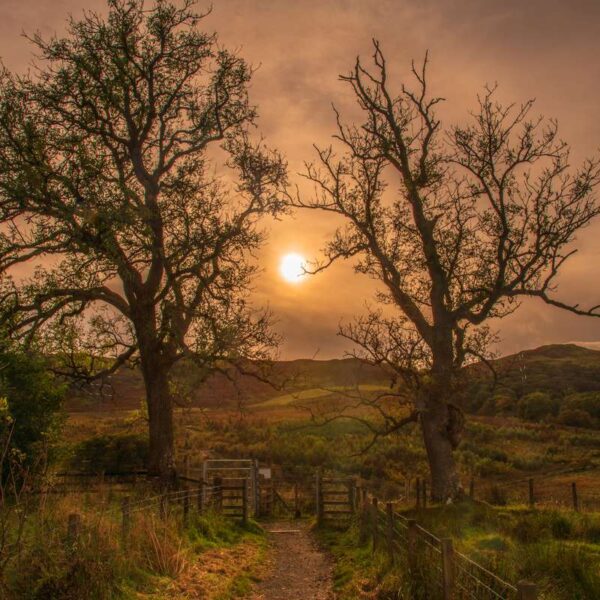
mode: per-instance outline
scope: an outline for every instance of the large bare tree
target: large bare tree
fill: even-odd
[[[558,138],[556,122],[531,117],[532,103],[505,106],[496,101],[496,89],[486,88],[468,124],[444,128],[434,112],[442,98],[430,96],[426,80],[427,57],[421,68],[412,67],[413,88],[401,84],[398,93],[392,91],[385,60],[378,42],[374,42],[373,69],[366,68],[358,58],[352,71],[340,79],[350,86],[365,120],[359,125],[345,125],[336,110],[338,155],[332,146],[318,150],[318,162],[307,165],[306,177],[316,185],[313,200],[296,200],[300,206],[331,212],[345,219],[325,249],[326,257],[316,268],[321,270],[339,258],[355,258],[356,270],[382,283],[379,301],[387,305],[341,329],[341,334],[357,344],[362,358],[387,367],[401,381],[400,397],[411,399],[409,414],[389,410],[389,395],[382,395],[376,408],[383,416],[383,432],[394,431],[410,421],[420,421],[431,471],[433,499],[444,500],[458,496],[462,492],[453,452],[459,442],[464,419],[455,399],[461,368],[472,357],[483,357],[490,337],[486,321],[505,316],[516,308],[520,298],[531,297],[578,314],[600,316],[598,307],[586,309],[559,301],[554,294],[555,280],[564,263],[575,251],[572,245],[576,233],[600,212],[592,192],[600,178],[598,160],[588,160],[576,171],[569,169],[569,147]]]
[[[220,47],[214,34],[206,34],[198,28],[205,15],[195,14],[191,0],[176,5],[164,0],[145,6],[142,0],[109,0],[107,17],[88,12],[81,20],[70,19],[66,38],[31,38],[40,59],[31,75],[17,76],[3,70],[0,84],[0,265],[3,272],[3,315],[11,333],[31,344],[43,338],[45,351],[68,360],[71,371],[90,379],[110,374],[124,364],[139,363],[145,384],[149,418],[150,472],[167,478],[173,470],[173,406],[168,377],[175,362],[188,357],[208,370],[245,359],[266,357],[274,340],[268,326],[268,314],[252,311],[246,299],[255,268],[250,256],[263,240],[256,223],[264,214],[277,215],[284,207],[285,165],[280,156],[249,137],[257,115],[246,94],[252,71],[240,57]],[[34,275],[22,278],[24,262],[35,266]]]

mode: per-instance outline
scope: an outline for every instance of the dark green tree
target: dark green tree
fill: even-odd
[[[70,373],[89,379],[102,377],[129,363],[139,364],[145,383],[149,422],[149,471],[166,479],[173,471],[173,399],[168,385],[173,365],[185,357],[197,362],[207,371],[250,358],[267,359],[274,342],[266,313],[253,311],[246,299],[255,268],[250,257],[263,241],[258,219],[282,212],[286,169],[281,157],[249,137],[257,115],[246,94],[252,71],[243,59],[219,46],[216,36],[198,29],[205,15],[196,15],[189,0],[178,6],[163,0],[146,7],[141,0],[108,0],[108,17],[87,12],[81,21],[70,20],[66,38],[31,38],[41,60],[31,76],[19,77],[3,71],[0,84],[0,268],[4,271],[3,304],[6,327],[27,345],[43,339],[45,351],[63,360]],[[25,262],[36,266],[35,275],[25,280],[11,279],[10,273]]]

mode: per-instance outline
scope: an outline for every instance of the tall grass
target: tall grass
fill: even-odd
[[[185,527],[183,523],[180,507],[172,506],[164,519],[159,516],[157,507],[149,505],[142,510],[132,512],[128,536],[123,538],[118,499],[106,505],[85,500],[80,494],[58,498],[30,512],[23,521],[21,536],[11,549],[12,553],[0,577],[0,597],[4,600],[104,600],[134,598],[138,592],[153,590],[162,578],[176,579],[188,572],[198,553],[210,547],[232,545],[259,531],[255,526],[244,527],[211,511],[199,515],[193,510]],[[68,514],[80,514],[81,524],[75,538],[67,532]],[[8,531],[20,526],[19,513],[13,511],[0,516],[11,520],[6,523]]]

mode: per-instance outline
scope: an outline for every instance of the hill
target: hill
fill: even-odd
[[[264,402],[285,395],[317,388],[322,389],[351,388],[364,385],[389,386],[389,379],[382,369],[368,365],[355,358],[324,360],[301,359],[290,361],[278,361],[261,371],[261,375],[266,375],[272,384],[254,376],[230,370],[227,374],[217,373],[204,378],[198,368],[191,364],[182,365],[175,371],[176,398],[186,405],[198,408],[233,408],[241,402],[249,405]],[[73,389],[67,403],[67,410],[74,412],[82,410],[130,410],[139,408],[144,398],[144,387],[140,371],[136,368],[123,368],[109,378],[101,395],[96,388],[81,391]]]
[[[368,365],[354,358],[327,360],[302,359],[290,361],[278,361],[271,365],[267,373],[272,385],[259,378],[230,371],[226,374],[219,373],[204,377],[196,366],[189,364],[181,365],[176,372],[176,398],[182,404],[199,408],[234,408],[241,403],[249,405],[262,404],[283,405],[300,395],[304,399],[327,395],[326,390],[332,391],[358,387],[385,389],[389,384],[389,379],[382,369]],[[470,376],[464,395],[464,407],[470,412],[482,412],[486,414],[517,413],[516,405],[521,398],[535,392],[543,392],[560,399],[575,393],[600,392],[600,352],[571,344],[561,345],[548,345],[524,351],[492,361],[497,379],[490,377],[489,369],[480,364],[469,368]],[[108,395],[72,393],[67,406],[69,411],[88,410],[129,410],[138,408],[145,397],[141,375],[138,369],[122,368],[109,381],[112,394]]]

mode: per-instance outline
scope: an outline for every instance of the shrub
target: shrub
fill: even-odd
[[[5,439],[10,437],[10,449],[13,455],[19,455],[24,466],[29,468],[40,463],[40,458],[55,447],[62,421],[60,410],[65,391],[65,387],[57,381],[47,369],[42,359],[29,353],[22,352],[9,346],[7,342],[0,339],[0,438]]]
[[[77,469],[99,473],[104,472],[122,472],[140,470],[146,468],[148,453],[148,442],[146,436],[139,434],[126,434],[124,435],[106,435],[93,437],[83,441],[75,447],[71,461],[71,466]]]
[[[563,408],[560,412],[557,418],[557,422],[563,425],[587,428],[593,428],[595,424],[590,414],[584,410],[576,408]]]
[[[519,400],[518,407],[518,413],[521,418],[528,420],[540,420],[556,414],[559,406],[557,401],[548,394],[544,392],[533,392],[528,394]]]

